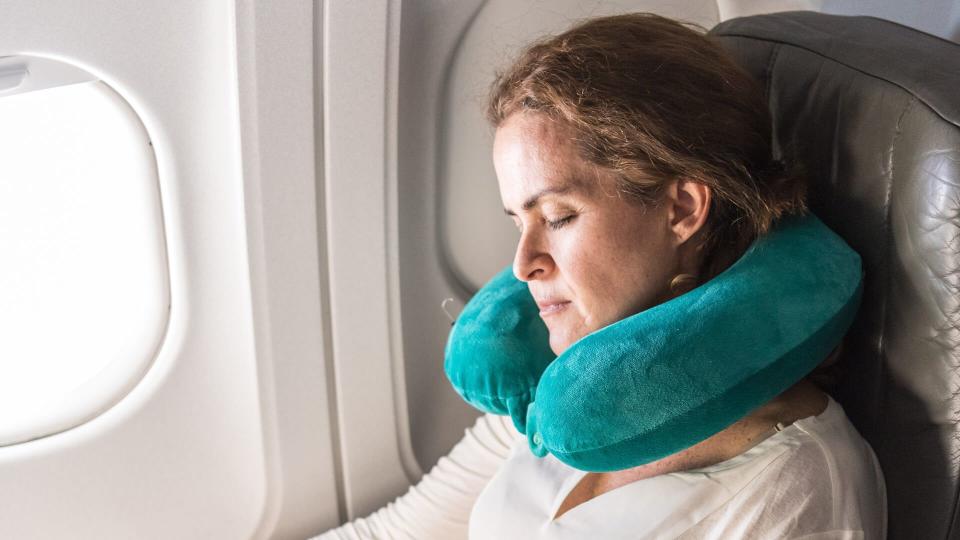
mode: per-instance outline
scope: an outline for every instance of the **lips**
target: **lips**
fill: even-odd
[[[535,301],[540,309],[540,315],[543,316],[554,314],[563,311],[570,303],[570,301],[563,299],[550,297],[552,298],[539,299]]]

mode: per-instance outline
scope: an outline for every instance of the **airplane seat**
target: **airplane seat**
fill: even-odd
[[[824,385],[875,451],[885,475],[888,501],[888,535],[890,539],[960,537],[957,512],[960,454],[960,145],[960,45],[898,24],[871,17],[851,17],[801,11],[743,17],[722,22],[710,31],[764,87],[772,114],[775,152],[802,165],[810,179],[809,208],[861,255],[865,274],[864,295],[858,316],[846,338],[831,382]]]

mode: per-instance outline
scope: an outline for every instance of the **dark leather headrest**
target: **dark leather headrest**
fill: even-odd
[[[776,152],[805,166],[810,182],[810,208],[861,255],[866,273],[862,306],[844,346],[837,385],[828,388],[878,455],[887,482],[889,538],[951,538],[960,534],[956,517],[960,437],[960,184],[960,45],[878,18],[828,15],[814,12],[789,12],[727,20],[710,31],[764,87],[773,117]]]

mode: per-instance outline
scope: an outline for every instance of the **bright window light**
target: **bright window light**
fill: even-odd
[[[0,446],[26,441],[68,429],[97,416],[124,397],[143,376],[156,354],[166,328],[170,301],[158,178],[153,150],[142,123],[125,100],[99,79],[7,95],[0,91],[0,346]]]

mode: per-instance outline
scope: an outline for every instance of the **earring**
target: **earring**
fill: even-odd
[[[675,276],[671,281],[669,286],[670,290],[673,294],[678,296],[692,287],[696,281],[696,276],[688,273],[683,273]]]

